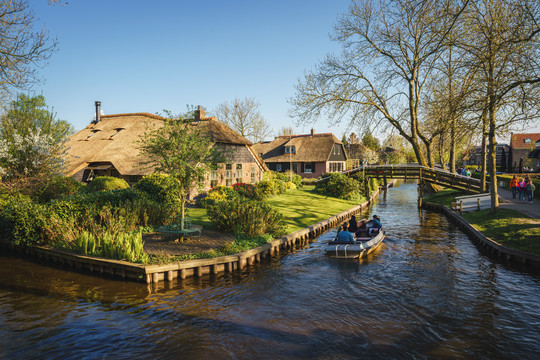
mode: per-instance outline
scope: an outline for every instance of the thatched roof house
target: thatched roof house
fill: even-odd
[[[325,173],[345,170],[345,164],[347,157],[342,143],[331,133],[317,134],[312,130],[310,134],[303,135],[279,136],[272,141],[268,142],[261,142],[254,145],[254,149],[262,158],[270,170],[281,172],[287,171],[292,168],[294,172],[304,177],[317,177]]]
[[[134,113],[107,115],[99,115],[99,104],[96,104],[96,120],[70,138],[67,144],[68,162],[66,174],[80,181],[91,181],[93,176],[105,175],[120,177],[131,183],[138,181],[142,176],[152,173],[153,169],[144,168],[141,164],[142,159],[138,147],[138,142],[140,138],[147,130],[162,127],[165,118],[147,113]],[[191,121],[209,135],[212,141],[218,146],[229,149],[229,160],[218,171],[208,175],[206,187],[221,185],[230,185],[237,182],[254,182],[262,180],[262,174],[266,167],[258,155],[253,151],[251,142],[214,117],[206,117],[204,111],[199,107]]]

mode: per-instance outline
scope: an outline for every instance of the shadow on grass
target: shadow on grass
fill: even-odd
[[[464,218],[473,225],[486,236],[506,247],[526,252],[540,256],[540,222],[539,220],[526,217],[521,213],[515,210],[498,208],[496,215],[491,214],[489,209],[470,213],[463,214]]]
[[[337,214],[356,205],[361,202],[349,201],[321,195],[316,192],[313,187],[304,187],[306,188],[292,190],[278,196],[274,196],[267,199],[266,202],[279,211],[284,217],[286,225],[286,234],[312,225],[313,224]]]

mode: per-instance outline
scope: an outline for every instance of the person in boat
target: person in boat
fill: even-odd
[[[357,221],[354,214],[352,216],[349,222],[349,226],[348,231],[352,233],[356,233],[358,230],[358,226]]]
[[[377,215],[373,215],[372,225],[369,231],[370,235],[378,233],[378,232],[382,227],[382,222],[381,224],[380,219]]]
[[[337,240],[341,242],[354,242],[354,237],[352,233],[348,231],[349,223],[348,224],[347,222],[342,225],[342,231],[339,232],[337,236]]]

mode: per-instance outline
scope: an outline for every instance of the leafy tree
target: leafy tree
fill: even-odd
[[[13,89],[24,89],[38,80],[37,73],[35,67],[48,59],[51,55],[56,45],[55,41],[49,39],[49,34],[45,31],[34,31],[37,20],[29,5],[27,0],[0,0],[0,95],[6,96],[12,93]]]
[[[216,169],[219,163],[224,162],[223,154],[213,143],[207,133],[194,123],[173,117],[170,112],[166,111],[167,118],[163,122],[163,127],[147,130],[139,141],[141,154],[147,158],[142,165],[153,169],[157,172],[167,174],[179,181],[178,187],[181,206],[181,229],[184,229],[185,205],[191,188],[196,187],[197,180],[202,177],[211,169]]]
[[[380,144],[379,139],[378,139],[372,135],[371,131],[366,131],[363,136],[362,139],[362,144],[368,148],[374,151],[379,151],[381,147],[380,148]]]
[[[0,117],[0,175],[4,180],[15,181],[32,178],[48,179],[52,176],[60,174],[64,163],[64,144],[68,136],[74,133],[71,125],[65,121],[56,119],[54,114],[48,109],[43,95],[32,97],[21,94],[4,109],[4,113]]]
[[[215,111],[219,119],[246,138],[255,143],[263,140],[271,134],[271,128],[260,113],[259,108],[260,105],[254,98],[247,98],[241,99],[235,98],[231,103],[225,102],[219,105]]]

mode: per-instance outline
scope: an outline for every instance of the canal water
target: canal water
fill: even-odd
[[[324,254],[324,242],[336,235],[333,231],[322,236],[309,246],[236,274],[209,276],[172,285],[150,286],[82,275],[38,265],[15,258],[0,255],[0,359],[347,359],[365,358],[382,359],[537,359],[540,353],[540,276],[505,267],[481,254],[466,235],[438,214],[418,209],[416,205],[416,185],[406,184],[389,190],[366,215],[379,214],[389,236],[380,249],[363,261],[328,258]]]

